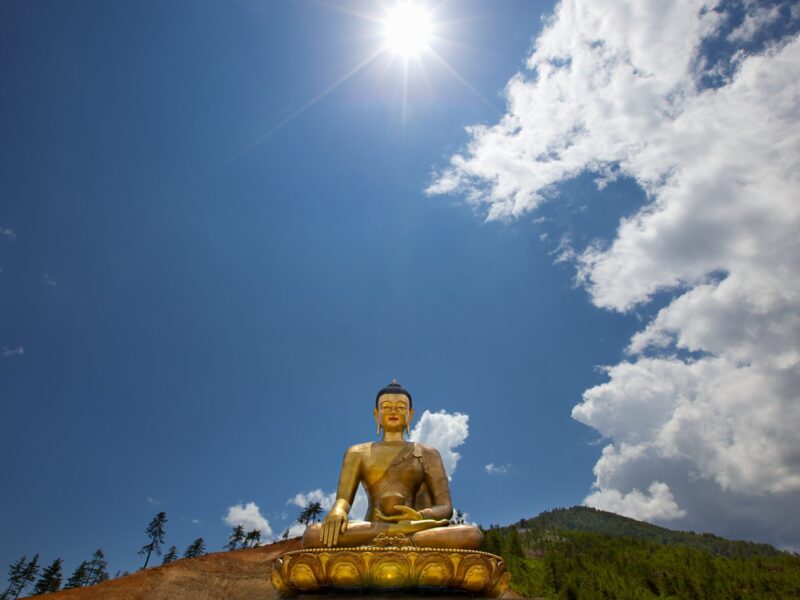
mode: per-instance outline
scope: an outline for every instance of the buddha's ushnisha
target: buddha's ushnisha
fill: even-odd
[[[381,533],[407,535],[417,547],[479,549],[483,536],[476,526],[450,525],[453,509],[447,476],[437,449],[405,440],[405,434],[409,432],[414,413],[411,394],[395,380],[390,384],[379,391],[376,397],[374,416],[381,441],[354,445],[346,451],[339,479],[336,501],[322,523],[309,526],[303,537],[303,547],[347,547],[367,545]],[[368,495],[369,505],[364,521],[349,520],[348,515],[360,483]]]

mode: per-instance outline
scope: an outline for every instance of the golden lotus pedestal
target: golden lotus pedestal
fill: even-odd
[[[274,560],[271,581],[281,596],[290,597],[296,595],[330,591],[401,590],[408,592],[450,591],[467,592],[475,596],[497,598],[508,589],[510,576],[502,558],[485,552],[470,550],[438,548],[420,548],[412,546],[363,546],[350,548],[320,548],[290,551]]]

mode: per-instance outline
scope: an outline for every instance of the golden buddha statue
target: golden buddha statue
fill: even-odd
[[[508,589],[509,577],[504,561],[498,556],[480,551],[482,533],[478,527],[450,524],[453,511],[447,476],[437,449],[404,439],[414,416],[411,394],[395,380],[377,393],[374,415],[381,441],[358,444],[348,449],[343,460],[335,502],[322,523],[310,525],[304,533],[301,550],[288,551],[274,560],[271,581],[281,595],[288,596],[331,589],[402,588],[408,590],[443,588],[494,597],[500,596]],[[363,485],[370,501],[364,521],[348,519],[358,485]]]
[[[453,511],[447,475],[437,449],[418,443],[406,441],[404,435],[409,432],[414,413],[411,394],[394,380],[377,393],[374,414],[379,435],[383,431],[382,441],[358,444],[349,448],[345,454],[339,479],[336,501],[322,524],[310,525],[303,537],[303,548],[360,546],[368,544],[380,535],[402,534],[410,537],[412,544],[418,547],[479,549],[482,541],[481,529],[473,526],[449,524]],[[362,483],[370,502],[364,521],[349,520],[348,516],[358,485]]]

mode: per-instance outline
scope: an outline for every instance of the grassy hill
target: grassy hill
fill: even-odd
[[[709,534],[674,531],[606,512],[583,507],[549,511],[506,527],[493,526],[485,531],[484,549],[504,557],[512,574],[512,588],[527,597],[568,599],[575,598],[700,598],[705,599],[800,598],[800,556],[782,552],[769,545],[730,540]]]

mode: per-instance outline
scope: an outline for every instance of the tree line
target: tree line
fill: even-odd
[[[31,589],[32,595],[40,595],[68,589],[90,586],[109,580],[108,565],[102,549],[97,549],[89,560],[82,561],[64,583],[63,560],[59,557],[43,569],[38,554],[29,560],[24,555],[8,567],[8,586],[0,596],[0,600],[16,600],[23,596],[25,591]],[[162,511],[155,515],[145,530],[148,541],[138,550],[138,555],[144,557],[144,563],[141,569],[147,568],[153,555],[162,557],[161,565],[165,565],[179,559],[177,546],[170,546],[164,554],[162,550],[166,533],[167,514]],[[242,525],[235,525],[223,549],[229,551],[250,548],[260,545],[262,540],[262,533],[257,527],[247,532]],[[320,502],[311,502],[301,510],[296,522],[306,526],[318,521],[323,511]],[[180,558],[196,558],[207,554],[206,541],[201,537],[191,542],[182,554]],[[288,539],[289,529],[285,529],[282,539]],[[115,577],[128,575],[128,571],[118,572]]]
[[[800,556],[779,551],[769,556],[757,549],[750,555],[739,554],[732,556],[678,543],[667,543],[650,539],[565,529],[524,528],[517,525],[506,527],[493,526],[484,531],[484,550],[503,557],[512,575],[511,585],[514,590],[527,597],[555,599],[608,598],[648,599],[653,598],[692,598],[708,600],[722,599],[729,600],[758,598],[783,599],[800,599]]]

